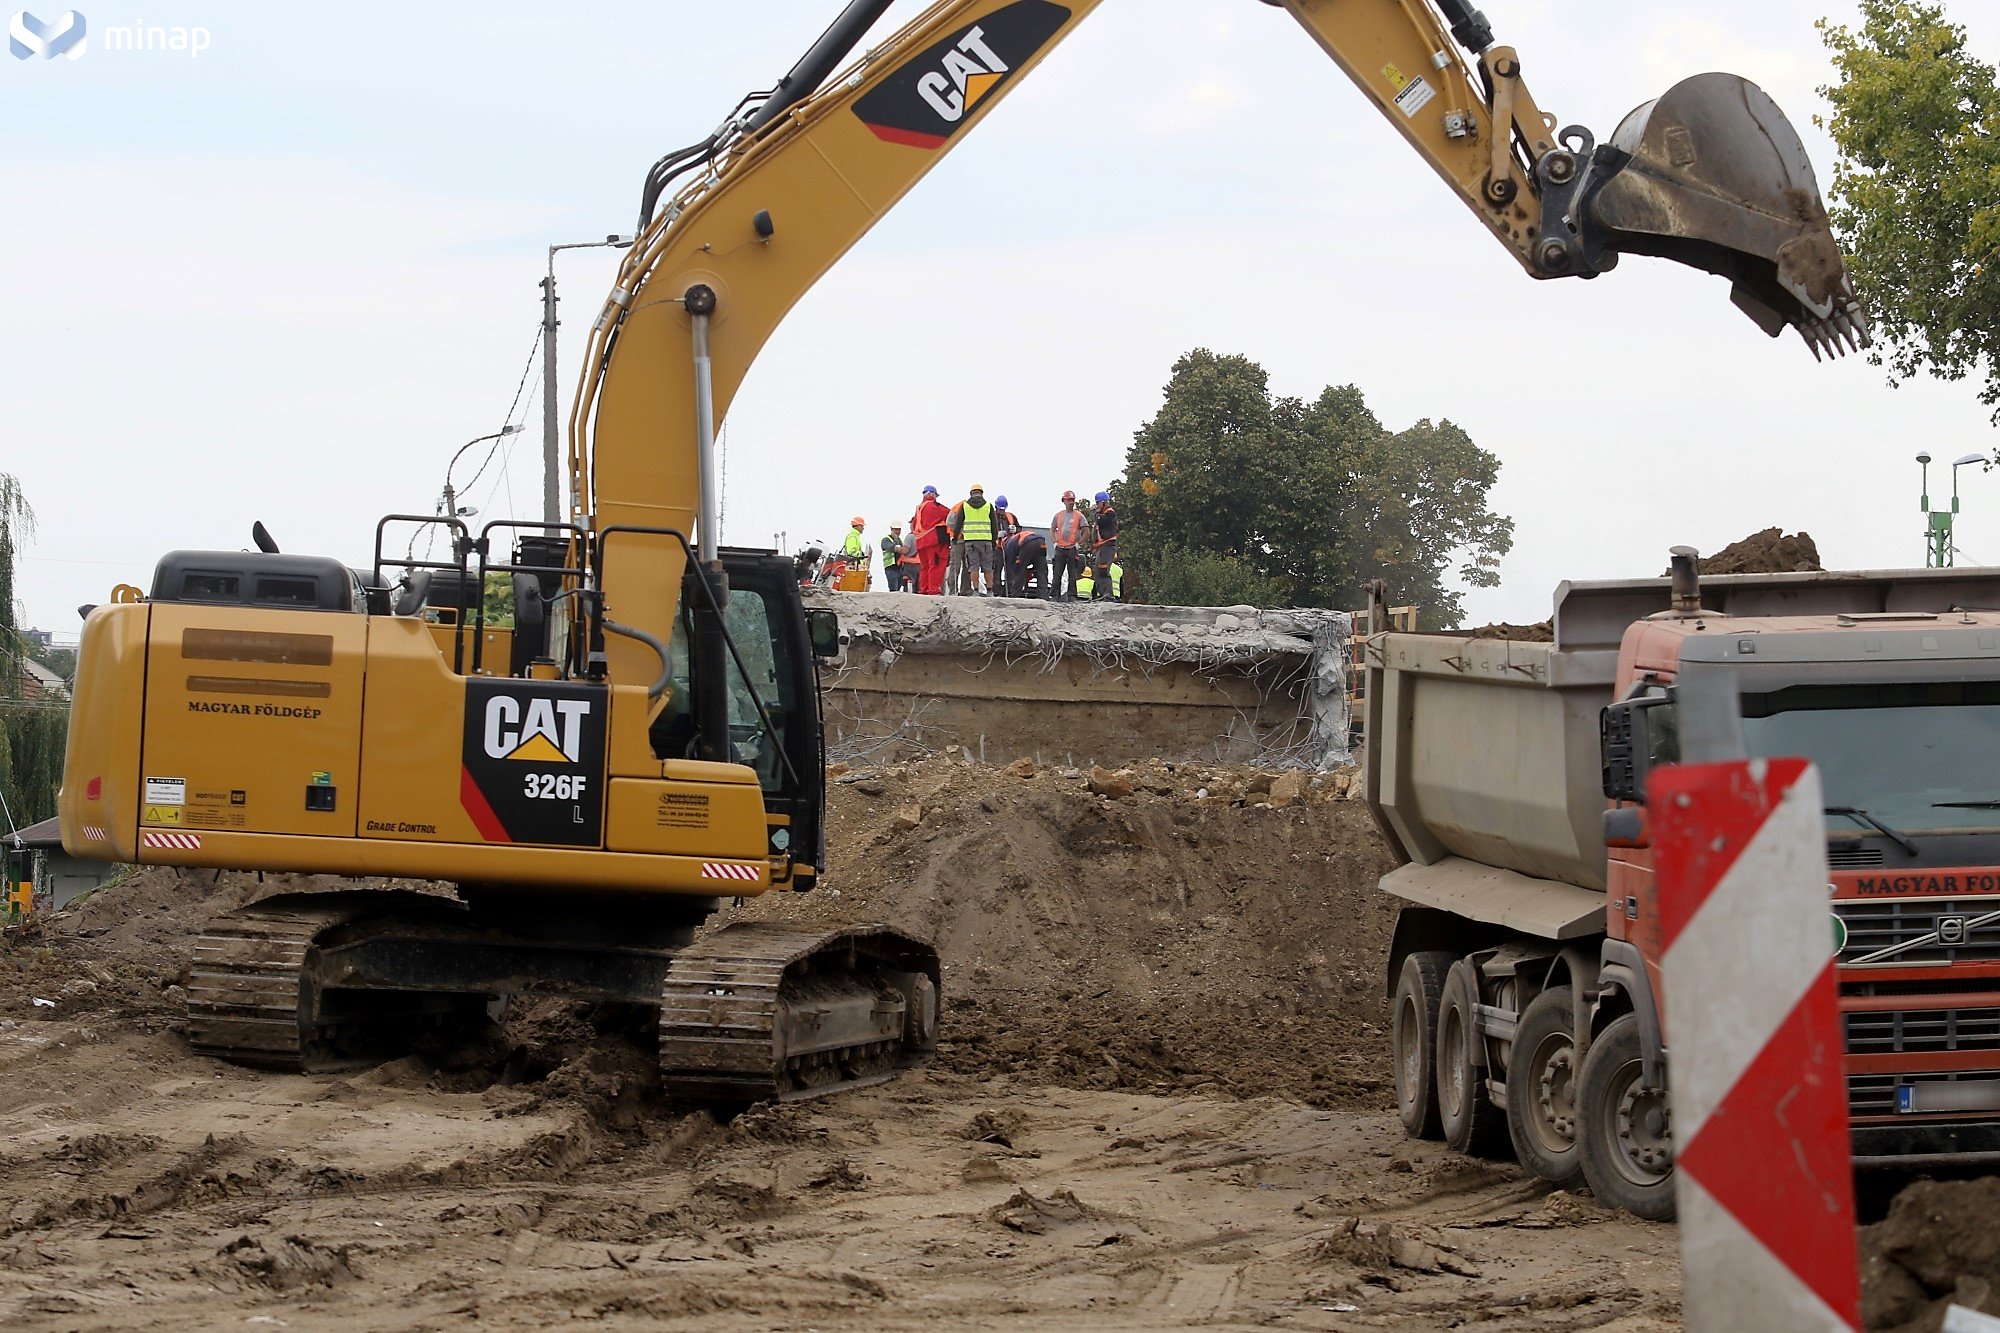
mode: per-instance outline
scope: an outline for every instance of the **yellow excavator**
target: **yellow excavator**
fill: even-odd
[[[174,551],[159,562],[149,594],[127,586],[86,616],[60,807],[64,845],[75,855],[128,862],[352,877],[350,891],[275,895],[214,919],[198,942],[188,989],[189,1034],[196,1049],[245,1064],[307,1070],[378,1058],[431,1028],[476,1018],[493,998],[531,990],[658,1006],[662,1079],[670,1094],[725,1103],[813,1095],[883,1078],[935,1047],[941,970],[932,945],[884,925],[826,931],[741,923],[695,938],[722,898],[811,889],[824,866],[824,768],[815,659],[838,650],[838,623],[802,607],[789,560],[718,545],[714,432],[747,370],[781,318],[827,269],[1096,8],[1098,0],[944,0],[849,64],[891,0],[855,0],[775,88],[746,97],[707,138],[660,160],[645,177],[640,233],[592,330],[570,419],[568,521],[491,521],[474,531],[457,514],[392,515],[378,523],[371,568],[282,552],[258,524],[253,552]],[[1594,277],[1629,253],[1664,257],[1727,277],[1736,303],[1771,334],[1794,326],[1817,353],[1860,345],[1867,337],[1799,137],[1763,92],[1735,76],[1702,73],[1635,111],[1604,140],[1543,113],[1523,79],[1521,59],[1464,0],[1283,0],[1282,4],[1533,277]],[[513,625],[488,624],[483,593],[495,575],[513,590]],[[449,558],[418,559],[399,540],[428,526],[450,537]]]

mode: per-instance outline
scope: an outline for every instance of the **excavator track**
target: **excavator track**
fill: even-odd
[[[380,923],[418,921],[437,904],[402,893],[358,892],[346,894],[303,894],[268,898],[215,918],[197,940],[189,976],[187,1005],[189,1039],[196,1052],[242,1065],[296,1073],[358,1068],[407,1051],[415,1042],[452,1027],[484,1006],[478,993],[362,985],[359,989],[322,955],[340,939]]]
[[[919,1061],[934,1049],[939,1005],[937,952],[931,945],[886,927],[866,926],[827,931],[763,923],[736,923],[675,954],[662,989],[658,1041],[664,1091],[683,1101],[729,1104],[816,1097],[884,1082],[902,1065]]]
[[[816,1097],[884,1081],[935,1048],[940,968],[933,946],[882,925],[820,930],[761,923],[737,923],[695,942],[641,957],[600,944],[564,954],[517,955],[521,940],[497,942],[449,905],[405,895],[372,892],[268,898],[217,918],[197,941],[188,987],[189,1037],[196,1052],[244,1065],[295,1072],[350,1068],[401,1053],[428,1030],[478,1013],[487,996],[551,981],[550,968],[593,975],[604,999],[637,998],[631,986],[640,981],[659,998],[659,1051],[664,1092],[683,1101],[724,1105]]]
[[[313,1065],[311,996],[307,991],[308,952],[321,932],[352,917],[354,912],[326,906],[322,900],[277,898],[217,917],[197,940],[187,990],[188,1033],[195,1052],[243,1065],[296,1072]]]

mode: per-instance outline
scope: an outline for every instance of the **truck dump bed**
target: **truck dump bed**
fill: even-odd
[[[1597,929],[1605,907],[1599,711],[1613,700],[1619,643],[1631,622],[1670,609],[1670,580],[1564,583],[1556,592],[1553,644],[1388,632],[1362,640],[1366,677],[1365,797],[1403,867],[1384,879],[1384,887],[1410,900],[1550,938],[1568,938]],[[1715,576],[1702,581],[1703,606],[1733,616],[1858,615],[2000,606],[2000,577],[1985,569]]]

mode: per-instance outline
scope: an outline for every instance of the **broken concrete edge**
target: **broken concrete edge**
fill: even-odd
[[[842,650],[823,679],[830,753],[857,759],[886,750],[933,752],[947,742],[962,742],[1001,762],[1022,754],[1115,762],[1144,755],[1200,760],[1265,761],[1275,766],[1330,770],[1347,762],[1351,746],[1348,698],[1351,616],[1314,609],[1201,608],[815,591],[806,593],[808,606],[833,610],[841,621]],[[1043,716],[1050,707],[1083,710],[1056,725]]]
[[[1123,652],[1160,662],[1176,661],[1199,665],[1256,661],[1267,657],[1312,656],[1316,642],[1349,636],[1352,618],[1346,613],[1308,608],[1260,609],[1250,607],[1206,608],[973,597],[931,597],[900,593],[845,593],[811,589],[804,594],[807,606],[835,610],[845,641],[864,641],[895,652],[928,651],[1008,653]]]

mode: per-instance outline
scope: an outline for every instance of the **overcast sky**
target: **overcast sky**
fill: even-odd
[[[1595,282],[1532,283],[1290,19],[1251,0],[1105,0],[1101,8],[800,305],[749,376],[728,422],[725,539],[748,546],[838,537],[856,511],[879,537],[930,482],[954,498],[977,479],[1041,522],[1064,487],[1093,492],[1119,472],[1133,431],[1155,411],[1173,359],[1197,345],[1254,357],[1288,395],[1354,382],[1389,427],[1449,417],[1504,461],[1493,505],[1518,521],[1502,587],[1466,599],[1473,620],[1540,618],[1559,579],[1656,574],[1679,541],[1709,550],[1771,523],[1812,532],[1830,566],[1921,564],[1916,449],[1949,459],[1996,443],[1970,384],[1890,387],[1860,359],[1819,366],[1795,335],[1771,342],[1729,305],[1720,279],[1640,259]],[[0,60],[0,468],[19,477],[41,521],[18,582],[29,624],[73,634],[76,608],[122,581],[145,585],[163,549],[241,546],[260,517],[287,547],[366,563],[381,513],[431,509],[456,447],[512,419],[529,425],[474,483],[483,446],[454,477],[483,514],[537,516],[540,502],[539,374],[515,397],[535,349],[545,246],[632,229],[643,169],[664,150],[701,138],[745,91],[772,82],[829,22],[838,0],[549,6],[511,3],[377,10],[163,0],[84,9],[97,40],[80,60]],[[1607,135],[1623,113],[1687,75],[1720,67],[1762,83],[1800,126],[1825,185],[1832,149],[1811,123],[1830,72],[1813,24],[1828,0],[1492,0],[1484,6],[1547,110]],[[572,353],[613,272],[606,251],[577,251],[558,260]],[[1964,557],[2000,565],[2000,477],[1965,470]],[[206,37],[201,54],[107,50],[102,32],[139,21]],[[2000,30],[1982,5],[1948,5],[1992,60]]]

